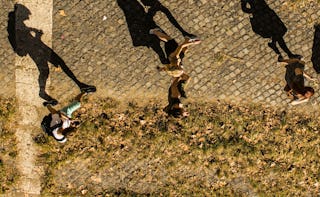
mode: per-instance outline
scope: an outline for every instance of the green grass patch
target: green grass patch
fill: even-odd
[[[16,142],[14,134],[14,122],[13,118],[15,113],[15,100],[9,99],[0,98],[0,156],[0,194],[5,192],[9,190],[19,177],[18,174],[15,163],[15,158],[17,154],[16,146]]]
[[[240,106],[223,102],[188,102],[188,108],[190,116],[183,119],[168,117],[161,109],[166,105],[160,101],[150,101],[150,105],[140,105],[135,101],[121,103],[110,98],[85,104],[76,116],[82,123],[79,128],[68,136],[68,142],[62,145],[44,135],[44,143],[40,144],[43,152],[38,161],[45,166],[46,174],[43,183],[43,194],[64,195],[111,195],[134,196],[155,195],[202,196],[225,195],[229,196],[250,195],[275,196],[308,195],[318,195],[319,179],[319,126],[317,117],[253,105]]]

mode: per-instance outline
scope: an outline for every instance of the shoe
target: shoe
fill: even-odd
[[[298,99],[291,102],[290,104],[294,106],[295,105],[296,105],[308,102],[309,100],[309,98],[306,98],[302,99]]]
[[[278,57],[278,62],[283,62],[284,59],[282,55],[280,54]]]
[[[57,131],[60,129],[55,129],[52,133],[52,134],[55,139],[56,140],[60,143],[65,143],[67,140],[64,135],[61,134]]]
[[[96,92],[96,87],[94,86],[85,86],[87,87],[80,88],[81,92],[89,93]]]
[[[303,56],[298,54],[293,54],[289,55],[289,58],[292,59],[297,59],[301,60]]]
[[[187,39],[189,43],[199,44],[201,41],[197,36],[191,35],[193,36],[185,36],[185,39]]]
[[[43,103],[44,106],[46,107],[48,105],[54,106],[58,104],[58,101],[54,99],[52,99],[52,100],[44,102]]]
[[[186,39],[189,39],[190,42],[197,41],[197,40],[200,41],[200,38],[195,35],[190,34],[190,35],[185,36]]]
[[[162,30],[159,28],[154,28],[149,30],[149,34],[152,34],[153,36],[154,32],[154,31],[158,31],[164,33],[163,30]]]

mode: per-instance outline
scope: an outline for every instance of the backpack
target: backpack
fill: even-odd
[[[43,118],[43,119],[41,123],[41,126],[44,132],[46,132],[49,136],[53,136],[52,132],[53,132],[54,129],[61,127],[63,123],[62,124],[62,120],[59,124],[57,124],[52,127],[50,127],[50,126],[52,119],[52,115],[51,113],[47,115]]]

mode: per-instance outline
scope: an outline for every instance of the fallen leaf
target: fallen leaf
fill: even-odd
[[[59,13],[60,15],[66,17],[64,16],[68,16],[66,15],[64,10],[59,10]]]

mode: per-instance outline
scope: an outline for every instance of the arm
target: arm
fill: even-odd
[[[304,72],[303,75],[305,78],[311,81],[314,81],[315,82],[319,80],[313,78],[308,74]]]
[[[171,55],[170,53],[171,58],[173,56],[177,58],[181,57],[180,56],[180,54],[184,49],[185,51],[185,48],[193,44],[195,44],[197,43],[189,42],[187,40],[185,41],[177,47],[177,48]]]
[[[182,44],[180,45],[179,45],[175,51],[171,54],[169,55],[171,56],[175,56],[173,57],[179,58],[180,56],[181,51],[182,53],[183,48],[187,47],[186,46]]]

